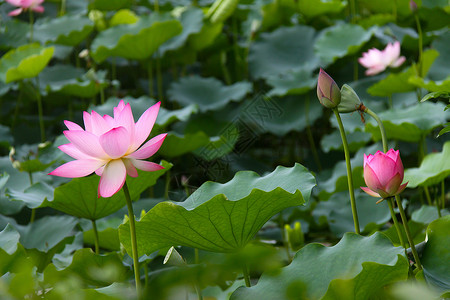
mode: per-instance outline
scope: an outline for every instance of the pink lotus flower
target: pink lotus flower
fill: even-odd
[[[375,48],[368,50],[368,52],[364,52],[362,57],[358,59],[359,63],[365,67],[368,68],[365,73],[367,75],[374,75],[379,73],[383,71],[388,67],[397,67],[401,65],[405,61],[405,57],[403,56],[400,57],[400,42],[396,41],[394,44],[389,43],[384,50],[381,51]]]
[[[66,163],[48,174],[52,175],[71,178],[84,177],[94,172],[101,177],[98,190],[99,197],[110,197],[121,189],[125,182],[127,174],[132,177],[138,177],[137,169],[146,171],[156,171],[164,168],[158,164],[143,160],[155,154],[161,146],[167,134],[160,134],[142,145],[149,135],[157,117],[160,106],[159,102],[147,109],[135,124],[130,104],[121,100],[118,106],[114,108],[114,117],[107,115],[101,116],[95,111],[83,113],[85,130],[77,124],[70,121],[63,121],[69,130],[63,132],[70,143],[59,146],[61,151],[76,159]]]
[[[386,153],[378,151],[374,154],[364,155],[364,180],[368,187],[361,187],[361,189],[371,196],[376,197],[387,198],[401,193],[406,187],[407,183],[401,184],[404,176],[404,171],[401,159],[398,151],[391,149]]]
[[[6,0],[6,3],[7,2],[14,6],[18,7],[20,7],[16,9],[7,14],[10,16],[16,16],[29,9],[30,9],[36,12],[43,13],[44,11],[44,7],[40,5],[45,1],[43,0]]]

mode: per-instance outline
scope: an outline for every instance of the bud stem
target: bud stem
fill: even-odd
[[[350,196],[351,206],[355,229],[355,233],[360,234],[360,230],[355,198],[354,193],[352,173],[350,158],[349,150],[345,132],[342,121],[337,108],[334,108],[333,111],[337,119],[339,126],[339,128],[343,145],[346,163],[347,172],[348,186]]]

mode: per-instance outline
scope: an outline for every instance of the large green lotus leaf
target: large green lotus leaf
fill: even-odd
[[[163,202],[158,204],[145,215],[141,219],[136,225],[139,255],[149,254],[161,248],[182,245],[215,252],[230,252],[243,248],[271,217],[285,208],[292,206],[301,205],[308,201],[312,189],[315,185],[315,180],[311,173],[303,166],[297,164],[292,168],[278,167],[271,173],[262,177],[253,172],[248,171],[238,172],[232,180],[224,184],[212,182],[206,182],[187,199],[183,202]],[[130,254],[130,242],[129,223],[119,226],[119,236],[121,242]]]
[[[289,72],[268,77],[266,82],[274,88],[268,92],[267,96],[277,96],[305,94],[317,85],[317,76],[312,76],[312,73],[307,70],[302,69],[295,71],[289,71]]]
[[[93,0],[95,1],[90,1],[89,8],[91,10],[95,9],[98,10],[117,10],[130,7],[133,1],[129,0]]]
[[[449,290],[450,288],[450,242],[450,215],[448,215],[431,222],[427,229],[427,242],[425,248],[422,253],[421,262],[423,266],[425,278],[434,285],[443,290]]]
[[[160,54],[163,55],[167,51],[176,50],[183,46],[187,41],[189,36],[200,32],[202,28],[203,22],[203,12],[200,8],[190,7],[183,12],[179,18],[183,29],[181,34],[177,35],[161,45],[160,50]]]
[[[362,0],[358,2],[359,9],[364,8],[368,10],[372,13],[387,13],[392,14],[393,10],[395,9],[399,15],[406,16],[411,16],[411,11],[409,5],[410,0],[399,0],[395,2],[388,0],[380,0],[376,2],[369,0]],[[420,5],[420,1],[415,2]]]
[[[28,207],[33,209],[39,207],[46,201],[52,201],[53,198],[54,188],[47,184],[43,182],[38,182],[23,190],[25,191],[9,190],[8,188],[6,192],[11,200],[22,201]]]
[[[43,70],[50,60],[54,51],[54,47],[49,47],[45,48],[37,44],[28,44],[9,51],[0,59],[0,78],[3,82],[8,83],[14,81],[35,77]]]
[[[314,50],[320,59],[323,65],[327,65],[344,56],[356,53],[373,35],[373,30],[367,30],[360,26],[359,25],[343,23],[324,29],[319,35],[314,44]]]
[[[317,68],[319,62],[317,58],[314,54],[313,47],[315,36],[315,30],[311,27],[300,25],[289,27],[281,27],[269,33],[262,33],[257,41],[251,45],[248,59],[249,69],[253,78],[265,78],[285,73],[291,71],[302,69],[311,70]]]
[[[94,97],[95,95],[99,93],[102,88],[106,87],[105,77],[106,73],[104,72],[97,72],[99,78],[95,81],[88,77],[84,70],[67,65],[54,65],[43,70],[39,77],[39,83],[42,90],[46,93],[47,91],[58,92],[63,94],[86,98]]]
[[[439,218],[438,210],[437,210],[436,206],[422,205],[419,209],[414,211],[411,216],[411,220],[415,222],[420,223],[428,224],[435,220]],[[447,209],[441,209],[441,213],[443,217],[450,214],[449,210]]]
[[[177,82],[172,83],[168,91],[168,94],[171,99],[185,106],[193,104],[197,104],[201,112],[212,110],[217,110],[223,107],[231,101],[240,101],[248,93],[252,91],[252,85],[248,82],[238,82],[228,86],[223,85],[220,81],[214,78],[204,78],[196,76],[192,76],[188,77],[183,77]]]
[[[19,232],[10,224],[8,224],[0,233],[0,248],[8,254],[10,255],[17,251],[19,242],[20,236]]]
[[[78,220],[70,216],[64,215],[62,216],[46,216],[26,226],[16,225],[16,229],[20,234],[20,241],[23,246],[28,249],[36,249],[43,252],[47,252],[49,251],[67,237],[73,234],[74,227],[78,224]]]
[[[409,142],[417,142],[424,136],[430,133],[435,128],[446,122],[448,115],[444,110],[445,106],[441,103],[423,102],[407,108],[395,108],[378,114],[384,125],[388,139],[394,139]],[[366,123],[366,131],[371,133],[375,141],[381,140],[381,133],[374,119],[370,119],[370,121]]]
[[[28,42],[27,34],[29,33],[30,27],[28,23],[20,21],[16,19],[10,20],[12,21],[7,21],[3,19],[3,25],[0,29],[0,48],[15,48],[27,44]]]
[[[410,168],[405,171],[405,181],[409,181],[407,187],[412,188],[419,186],[429,186],[440,183],[441,181],[446,179],[450,174],[450,141],[448,141],[444,144],[442,152],[436,153],[431,153],[425,156],[419,168]]]
[[[347,232],[354,231],[354,225],[350,202],[350,198],[348,192],[340,192],[334,194],[326,201],[320,201],[314,209],[312,214],[320,223],[321,217],[325,217],[330,229],[336,236],[341,237]],[[355,196],[358,216],[361,232],[367,233],[371,233],[381,228],[391,217],[386,201],[379,204],[376,204],[377,199],[368,195],[358,188],[355,192]]]
[[[255,286],[248,288],[241,287],[236,290],[231,299],[235,300],[252,299],[294,299],[288,296],[295,290],[295,299],[318,299],[325,296],[321,299],[368,299],[387,284],[408,278],[408,262],[403,256],[405,251],[400,247],[394,247],[387,237],[377,231],[373,236],[366,237],[351,233],[346,233],[339,243],[332,247],[326,247],[320,244],[313,243],[306,246],[297,252],[291,264],[272,274],[264,273]],[[339,297],[345,292],[346,297]],[[345,289],[339,289],[342,285]]]
[[[88,37],[94,28],[93,22],[87,17],[79,15],[66,15],[61,17],[50,19],[35,26],[34,34],[34,38],[44,44],[48,42],[70,46],[76,46]]]
[[[415,81],[413,78],[417,77],[416,65],[408,68],[402,72],[398,73],[392,73],[383,79],[368,88],[367,91],[370,95],[376,96],[387,97],[392,96],[393,93],[402,93],[412,91],[416,89],[416,85],[412,83]],[[436,58],[439,54],[435,49],[429,49],[423,53],[422,72],[421,72],[424,76],[428,71]]]
[[[92,220],[96,220],[102,218],[111,214],[118,210],[126,204],[124,194],[121,190],[109,198],[98,197],[98,185],[100,177],[96,175],[80,178],[76,178],[67,183],[56,188],[54,192],[54,199],[51,201],[45,201],[42,206],[48,206],[71,215]],[[137,171],[140,173],[137,178],[128,177],[127,182],[129,189],[131,198],[133,201],[137,200],[142,192],[149,187],[155,184],[157,179],[170,169],[173,165],[163,160],[160,164],[165,168],[161,170],[152,172]]]
[[[318,101],[314,100],[300,99],[294,96],[272,99],[259,96],[255,98],[246,105],[242,107],[240,113],[243,120],[253,125],[254,135],[257,135],[262,132],[269,132],[279,136],[283,136],[291,131],[302,131],[308,126],[312,126],[316,120],[322,116],[323,112],[323,108]]]
[[[98,286],[106,286],[118,281],[123,281],[127,278],[129,271],[123,264],[119,254],[114,252],[102,255],[95,254],[90,248],[84,248],[76,251],[73,256],[72,263],[67,267],[61,270],[57,269],[54,264],[48,265],[43,274],[44,276],[44,282],[48,284],[54,284],[59,281],[69,278],[74,275],[79,277],[79,278],[84,284]]]
[[[205,22],[202,27],[200,31],[189,36],[188,41],[189,48],[195,51],[199,51],[208,47],[213,44],[213,43],[217,37],[222,31],[223,23],[216,23],[212,24],[209,22]]]
[[[434,61],[428,72],[427,77],[432,80],[437,81],[444,80],[448,75],[448,70],[450,67],[450,34],[446,33],[438,36],[436,38],[432,43],[432,48],[438,51],[439,55]]]
[[[182,31],[182,27],[179,21],[166,16],[155,14],[142,17],[135,24],[125,24],[112,27],[100,33],[94,40],[91,47],[91,55],[93,59],[100,63],[110,56],[117,56],[129,59],[143,60],[149,58],[158,48],[158,47],[171,38],[177,35]]]

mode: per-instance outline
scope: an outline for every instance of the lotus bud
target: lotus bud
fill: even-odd
[[[348,113],[353,112],[359,110],[360,107],[362,103],[355,91],[348,85],[344,84],[341,89],[341,101],[339,105],[338,106],[338,111],[341,113]]]
[[[285,238],[289,245],[292,250],[292,251],[296,251],[303,247],[304,243],[304,235],[301,229],[301,223],[296,221],[293,228],[288,224],[285,225]]]
[[[409,5],[410,9],[414,14],[417,11],[418,7],[415,1],[414,0],[410,0]]]
[[[334,80],[321,68],[318,79],[317,90],[317,95],[319,100],[322,105],[328,108],[334,108],[338,106],[341,101],[341,93],[339,88]]]

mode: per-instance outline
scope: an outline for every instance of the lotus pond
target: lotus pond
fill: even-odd
[[[442,299],[450,297],[450,216],[449,209],[450,142],[449,103],[450,81],[450,6],[447,0],[193,0],[8,0],[0,2],[0,299],[231,299],[235,300],[348,299]]]

